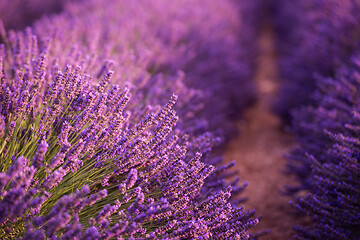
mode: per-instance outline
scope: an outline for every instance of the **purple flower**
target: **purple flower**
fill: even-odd
[[[0,138],[2,138],[5,134],[5,119],[1,114],[0,116]]]
[[[37,150],[33,159],[33,165],[35,168],[39,168],[43,166],[44,157],[46,153],[47,149],[49,145],[47,144],[45,139],[43,138],[39,143],[37,149]]]
[[[83,240],[97,240],[101,239],[101,237],[97,229],[93,226],[91,227],[86,229],[84,233],[84,235],[83,233],[80,239]]]
[[[135,169],[131,169],[127,177],[126,181],[126,185],[127,189],[128,189],[132,188],[137,180],[138,176],[137,174],[137,170]]]

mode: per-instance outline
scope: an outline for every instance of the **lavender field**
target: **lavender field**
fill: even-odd
[[[0,0],[0,239],[70,239],[89,240],[112,239],[303,239],[360,240],[360,35],[360,0],[221,0],[62,0]]]

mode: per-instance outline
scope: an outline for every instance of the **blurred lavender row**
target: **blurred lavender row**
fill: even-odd
[[[358,124],[359,98],[359,60],[358,55],[360,39],[360,1],[354,0],[335,1],[331,0],[307,1],[298,1],[292,2],[279,0],[277,5],[273,8],[278,38],[279,64],[282,86],[275,108],[284,121],[291,124],[291,131],[295,134],[298,145],[288,156],[288,172],[295,175],[299,186],[288,186],[288,193],[294,195],[294,206],[303,214],[311,216],[312,224],[305,227],[297,227],[298,232],[297,239],[360,239],[360,220],[359,197],[358,190],[360,185],[359,178]]]
[[[0,100],[1,194],[0,207],[1,237],[32,239],[109,239],[114,238],[159,239],[219,238],[224,239],[256,239],[255,235],[250,236],[248,230],[259,222],[252,211],[247,211],[231,198],[242,192],[245,185],[239,185],[239,177],[230,182],[225,180],[237,173],[228,170],[234,163],[223,166],[222,159],[211,154],[211,149],[229,136],[234,114],[242,111],[253,99],[253,87],[250,80],[253,72],[255,26],[243,27],[242,13],[256,8],[256,1],[242,4],[230,1],[219,2],[214,0],[188,1],[104,1],[94,0],[83,3],[68,3],[61,14],[44,17],[31,28],[18,32],[1,29],[0,69],[1,79]],[[244,13],[248,24],[257,22]]]
[[[358,159],[360,155],[359,148],[359,122],[360,118],[359,105],[359,88],[360,64],[359,57],[353,57],[352,61],[338,69],[334,78],[319,78],[316,93],[312,96],[316,101],[316,106],[307,106],[295,111],[293,129],[297,136],[299,145],[289,156],[289,170],[297,176],[300,184],[299,188],[290,188],[291,191],[305,190],[306,196],[295,199],[294,205],[302,213],[312,217],[313,225],[305,227],[298,227],[298,238],[303,239],[360,239],[360,233],[360,196],[359,192],[360,180],[360,165]]]
[[[299,107],[306,104],[312,104],[311,95],[316,85],[316,75],[327,76],[331,77],[335,75],[335,70],[344,63],[349,62],[349,58],[358,47],[359,41],[360,23],[360,16],[358,13],[360,9],[360,2],[357,0],[337,0],[295,1],[277,0],[275,4],[272,4],[273,18],[277,39],[277,47],[279,62],[279,69],[281,88],[274,105],[275,112],[281,116],[285,123],[291,124],[291,109]]]
[[[2,0],[0,3],[0,16],[6,29],[15,29],[20,30],[26,27],[31,25],[32,23],[40,18],[44,15],[52,14],[61,12],[66,4],[71,1],[81,1],[79,0],[32,0],[28,1],[20,0]]]

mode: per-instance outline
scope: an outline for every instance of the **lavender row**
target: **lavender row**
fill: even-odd
[[[0,124],[1,160],[1,237],[9,237],[67,239],[102,239],[131,237],[140,239],[175,238],[216,238],[249,239],[248,229],[258,223],[253,211],[247,211],[228,199],[243,190],[237,179],[229,185],[223,178],[231,174],[226,170],[233,165],[220,166],[221,159],[210,156],[210,149],[221,140],[214,136],[204,118],[201,101],[212,92],[210,88],[202,91],[187,87],[185,83],[199,81],[207,64],[211,67],[215,57],[222,56],[221,42],[231,43],[233,38],[223,40],[221,35],[214,39],[201,38],[201,31],[220,30],[229,31],[222,19],[201,10],[200,5],[190,9],[176,2],[168,16],[162,13],[172,8],[164,3],[144,1],[140,5],[129,0],[128,5],[114,4],[102,8],[99,1],[93,1],[87,5],[71,5],[61,15],[42,19],[33,30],[29,28],[24,32],[2,32],[1,58],[1,119]],[[201,55],[200,49],[208,43],[210,47],[217,42],[220,48],[219,52]],[[173,91],[180,95],[178,106],[181,121],[173,109],[177,98],[175,94],[163,108],[157,105],[166,101]],[[220,12],[221,6],[209,1],[209,10],[227,15],[230,5]],[[209,30],[201,27],[205,20],[217,19],[219,25],[214,21]],[[185,72],[180,70],[194,57],[201,58],[192,63]],[[236,64],[239,58],[221,61]],[[183,19],[194,18],[183,26]],[[174,17],[175,12],[179,14],[177,23]],[[214,71],[214,75],[221,76],[220,72]],[[157,19],[161,14],[167,17]],[[216,168],[208,163],[217,164]],[[198,22],[194,21],[199,16]]]
[[[296,176],[298,185],[288,187],[288,193],[293,194],[294,198],[293,205],[303,214],[311,216],[313,223],[305,227],[297,227],[297,239],[358,239],[360,236],[358,232],[360,216],[358,189],[360,185],[359,179],[358,148],[357,143],[359,135],[358,128],[358,93],[359,87],[358,80],[359,72],[358,57],[353,55],[358,51],[359,44],[360,20],[358,12],[360,8],[360,1],[342,1],[321,0],[317,1],[298,1],[294,2],[278,1],[277,7],[272,8],[275,12],[275,20],[278,39],[277,47],[279,51],[279,65],[282,87],[275,108],[284,121],[291,124],[291,130],[295,135],[298,146],[288,154],[288,172]]]
[[[326,76],[333,77],[335,73],[335,69],[346,63],[353,52],[358,48],[360,27],[360,18],[358,13],[360,9],[360,1],[346,0],[289,1],[278,0],[272,7],[277,38],[277,51],[278,49],[281,88],[277,99],[274,105],[274,109],[283,119],[287,124],[291,123],[291,109],[295,108],[308,104],[312,104],[311,94],[314,90],[316,85],[316,74]]]
[[[296,134],[299,145],[288,157],[290,172],[295,173],[301,185],[297,188],[292,188],[288,190],[297,192],[301,190],[308,194],[304,197],[298,197],[293,204],[301,213],[312,217],[313,222],[311,226],[297,228],[299,239],[360,239],[360,211],[359,204],[360,194],[358,190],[360,185],[359,143],[359,122],[360,118],[359,99],[359,80],[360,72],[359,57],[353,57],[351,63],[343,66],[337,70],[334,78],[319,77],[317,90],[313,97],[318,105],[304,107],[294,112],[294,124],[293,129]]]

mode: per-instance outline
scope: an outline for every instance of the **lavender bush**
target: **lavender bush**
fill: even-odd
[[[335,73],[335,69],[341,66],[342,63],[348,62],[349,57],[359,46],[360,19],[358,13],[360,9],[360,2],[357,0],[344,0],[290,1],[278,0],[273,6],[275,27],[277,34],[277,47],[279,59],[279,63],[281,86],[278,98],[275,102],[274,107],[276,113],[280,115],[286,123],[290,124],[291,120],[290,110],[304,105],[312,103],[310,96],[316,85],[316,74],[333,77]]]
[[[200,191],[205,179],[214,171],[214,167],[200,162],[201,153],[186,153],[193,143],[188,141],[182,133],[172,131],[179,117],[172,108],[178,98],[174,95],[162,109],[138,103],[138,111],[133,107],[127,110],[126,105],[130,98],[128,89],[117,86],[107,87],[114,72],[106,71],[99,83],[91,81],[91,76],[82,73],[80,67],[66,66],[63,71],[49,64],[47,48],[37,52],[33,45],[36,39],[31,37],[31,42],[25,42],[26,51],[17,53],[17,63],[13,63],[14,54],[2,48],[1,69],[1,185],[1,237],[48,238],[59,238],[104,239],[129,236],[140,238],[185,238],[201,236],[207,238],[217,235],[223,238],[249,238],[247,230],[259,221],[251,218],[252,214],[227,202],[232,191],[231,187],[210,195]],[[211,147],[208,142],[202,142],[203,148]]]
[[[195,3],[183,0],[169,5],[167,1],[125,1],[108,2],[93,0],[84,4],[69,4],[62,14],[44,19],[36,24],[34,32],[41,37],[39,42],[50,47],[49,61],[59,65],[87,65],[85,70],[95,76],[94,81],[98,81],[105,69],[112,67],[118,70],[114,74],[115,83],[124,84],[126,81],[133,94],[132,98],[137,101],[145,101],[149,104],[157,104],[165,101],[174,91],[180,98],[177,110],[180,117],[179,127],[190,136],[203,135],[205,140],[209,137],[217,142],[221,142],[234,132],[233,120],[231,117],[233,110],[230,100],[236,96],[237,102],[249,103],[252,99],[253,85],[250,78],[246,77],[251,75],[254,68],[251,54],[245,58],[246,53],[254,48],[254,41],[247,40],[239,41],[239,32],[244,32],[244,39],[255,37],[254,29],[246,35],[250,26],[243,29],[241,14],[251,9],[256,9],[257,0],[245,5],[230,1],[200,0]],[[221,167],[221,159],[211,156],[205,162]],[[224,181],[217,181],[220,189],[227,186]],[[243,108],[236,108],[240,113],[246,104],[237,104]],[[252,17],[249,23],[256,24]],[[222,173],[226,178],[229,173]],[[49,33],[53,36],[49,40]],[[235,83],[238,87],[232,88]],[[243,42],[244,46],[238,45]]]
[[[70,4],[62,14],[39,21],[33,29],[27,28],[25,32],[2,31],[0,54],[0,115],[0,153],[1,161],[0,238],[102,239],[119,238],[154,239],[187,239],[192,238],[249,239],[248,229],[258,223],[253,211],[247,211],[229,199],[243,190],[244,186],[238,186],[239,178],[230,183],[224,180],[234,174],[227,171],[234,163],[222,166],[221,158],[213,156],[209,150],[222,139],[207,130],[215,129],[215,123],[208,125],[204,117],[208,114],[202,102],[218,85],[201,90],[190,88],[213,70],[214,76],[209,83],[213,83],[231,73],[239,77],[244,69],[235,65],[241,61],[237,36],[228,33],[238,31],[237,19],[227,15],[233,6],[209,1],[208,9],[203,12],[201,4],[186,8],[187,1],[167,5],[163,2],[144,1],[140,4],[129,0],[127,5],[115,3],[99,7],[104,2],[92,1],[84,5]],[[180,94],[178,110],[181,120],[173,109],[178,97],[174,94],[164,107],[157,106],[171,96],[172,91]],[[204,19],[213,21],[208,30],[203,28]],[[211,30],[219,34],[213,38],[206,36]],[[225,100],[220,98],[216,109],[220,110]],[[169,9],[169,14],[159,19],[159,14]],[[226,121],[226,116],[219,114],[219,119]],[[225,65],[215,68],[220,61]],[[196,18],[183,23],[188,17]]]

